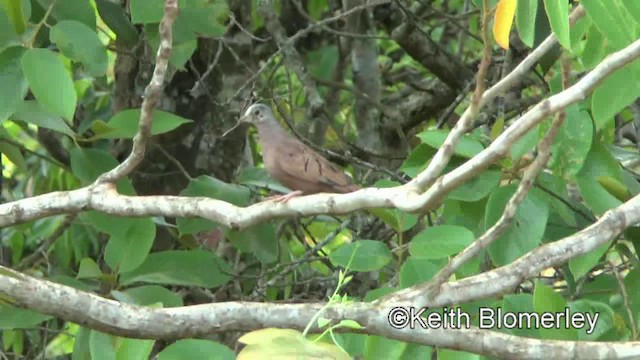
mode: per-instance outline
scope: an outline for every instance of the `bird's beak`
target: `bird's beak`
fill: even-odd
[[[250,122],[251,118],[250,119],[251,115],[249,114],[242,116],[233,127],[228,130],[224,133],[223,133],[222,137],[224,137],[240,126],[242,124],[248,122]]]

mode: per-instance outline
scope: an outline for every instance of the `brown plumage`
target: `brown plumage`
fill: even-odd
[[[323,192],[328,193],[346,193],[359,190],[358,186],[353,184],[351,179],[343,170],[320,155],[298,140],[288,135],[278,123],[269,107],[263,104],[254,104],[248,108],[243,116],[239,121],[253,124],[258,130],[259,141],[262,148],[264,165],[268,173],[275,179],[293,191],[293,192],[277,198],[276,201],[286,202],[292,197],[304,194],[310,194]]]

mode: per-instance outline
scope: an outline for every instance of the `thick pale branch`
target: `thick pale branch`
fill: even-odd
[[[30,277],[0,266],[0,295],[17,305],[61,318],[90,328],[120,336],[155,339],[170,339],[196,337],[222,331],[248,331],[270,327],[304,329],[313,316],[322,308],[323,304],[279,304],[244,302],[229,302],[170,308],[155,308],[134,306],[107,299],[66,286]],[[474,328],[452,329],[410,328],[396,329],[389,325],[388,318],[392,307],[380,307],[370,303],[354,303],[331,306],[323,311],[322,317],[336,321],[349,319],[356,321],[366,328],[359,331],[404,341],[468,351],[493,356],[514,358],[584,358],[588,357],[603,358],[620,358],[640,355],[640,342],[617,343],[556,341],[521,338],[489,330]],[[342,328],[337,331],[354,331]]]
[[[541,246],[521,257],[510,264],[478,275],[442,285],[440,292],[432,297],[427,291],[428,284],[420,284],[389,295],[378,301],[387,305],[411,303],[415,306],[424,306],[437,307],[460,303],[495,296],[509,291],[526,280],[535,277],[541,271],[549,267],[562,264],[571,259],[591,251],[619,235],[627,227],[640,222],[640,194],[625,203],[605,213],[597,222],[575,234],[558,241]]]

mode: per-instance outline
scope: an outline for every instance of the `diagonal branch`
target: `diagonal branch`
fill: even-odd
[[[107,183],[113,183],[129,175],[140,163],[144,159],[147,143],[151,136],[151,127],[153,119],[153,111],[161,95],[164,85],[164,81],[172,49],[173,41],[173,34],[172,30],[173,24],[179,13],[178,4],[178,0],[166,0],[164,7],[164,15],[160,25],[159,33],[160,35],[160,45],[158,49],[155,68],[150,82],[145,90],[143,102],[141,106],[141,112],[138,131],[133,140],[133,147],[131,152],[127,158],[123,162],[113,169],[108,172],[103,174],[96,180],[96,184]]]

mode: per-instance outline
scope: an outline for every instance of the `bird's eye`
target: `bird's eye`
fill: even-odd
[[[260,111],[259,110],[255,110],[254,113],[254,115],[259,115]]]

